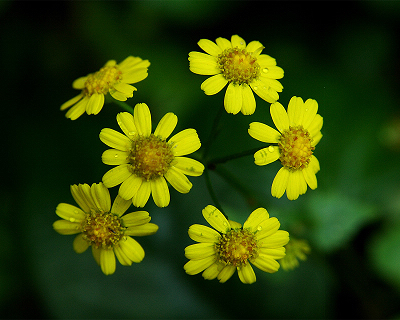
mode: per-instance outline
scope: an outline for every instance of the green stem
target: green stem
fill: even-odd
[[[134,110],[130,105],[125,102],[116,100],[114,100],[114,104],[115,103],[121,107],[123,109],[128,112],[132,114],[134,114]]]
[[[218,166],[215,170],[215,172],[225,180],[229,184],[240,193],[242,194],[250,208],[254,208],[262,206],[262,205],[255,195],[254,197],[254,191],[244,186],[242,182],[230,172],[225,168],[222,166]]]
[[[205,167],[204,174],[205,180],[207,188],[212,199],[215,205],[228,220],[228,217],[224,212],[220,203],[219,202],[217,197],[212,186],[212,185],[209,174],[209,170],[206,168]]]
[[[222,115],[225,109],[222,106],[218,111],[214,120],[213,125],[212,125],[210,134],[207,141],[205,142],[203,152],[202,158],[205,160],[208,154],[212,143],[215,139],[217,135],[218,127],[219,122]]]
[[[215,158],[208,161],[207,162],[208,167],[211,168],[216,168],[214,167],[218,164],[221,164],[227,162],[227,161],[239,158],[246,156],[251,155],[260,150],[260,147],[259,147],[243,151],[238,153],[222,157]]]

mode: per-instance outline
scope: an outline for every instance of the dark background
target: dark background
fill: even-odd
[[[0,314],[2,318],[226,318],[343,318],[400,319],[400,178],[399,45],[400,1],[331,2],[175,1],[116,1],[14,2],[1,1],[0,5],[1,105],[2,168],[0,242]],[[107,148],[97,137],[103,127],[118,129],[115,117],[120,110],[115,104],[107,104],[98,116],[84,116],[70,122],[59,109],[61,104],[79,93],[71,87],[73,80],[97,70],[109,59],[121,61],[130,54],[151,61],[148,78],[135,85],[138,90],[128,104],[146,102],[150,107],[155,125],[166,112],[175,112],[179,120],[175,133],[186,128],[196,128],[201,140],[206,142],[217,109],[221,107],[225,90],[214,96],[206,96],[199,87],[207,77],[189,72],[187,56],[190,51],[201,51],[197,45],[199,39],[229,38],[237,33],[248,42],[258,39],[265,47],[263,53],[273,56],[285,73],[280,101],[285,107],[292,96],[317,99],[320,113],[324,118],[323,138],[314,151],[322,167],[317,176],[319,187],[294,201],[271,198],[270,185],[280,166],[277,162],[264,167],[255,166],[251,156],[229,162],[220,167],[234,177],[240,188],[211,171],[211,179],[219,200],[232,219],[243,223],[251,211],[242,191],[247,190],[294,236],[310,240],[313,254],[294,271],[269,274],[256,270],[257,282],[252,285],[242,285],[236,274],[225,284],[184,274],[184,248],[193,243],[187,235],[188,226],[195,223],[205,224],[200,211],[211,202],[203,177],[192,177],[193,187],[189,194],[183,195],[171,189],[171,204],[166,208],[156,208],[151,199],[145,208],[161,228],[155,235],[138,239],[147,254],[142,263],[124,267],[118,264],[115,275],[104,277],[89,251],[79,255],[72,251],[73,236],[61,236],[52,229],[57,203],[74,203],[68,187],[72,184],[98,182],[109,167],[101,163],[100,155]],[[223,114],[220,132],[211,149],[212,155],[221,156],[264,145],[246,134],[249,122],[258,121],[272,125],[268,104],[257,97],[257,109],[253,116]]]

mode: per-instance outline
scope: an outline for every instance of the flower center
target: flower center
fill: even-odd
[[[222,53],[218,55],[218,64],[221,71],[225,79],[236,84],[240,85],[244,83],[250,83],[260,75],[260,67],[257,62],[257,58],[255,58],[249,53],[244,49],[240,49],[238,47],[225,49]]]
[[[257,241],[255,237],[255,234],[246,229],[232,229],[221,236],[220,240],[215,244],[217,254],[220,262],[226,265],[232,265],[236,267],[240,267],[246,265],[248,260],[256,257],[258,252],[258,248]]]
[[[85,95],[90,96],[95,93],[100,94],[100,93],[104,94],[108,93],[109,89],[113,87],[115,83],[121,82],[122,76],[122,72],[115,66],[102,67],[98,72],[93,74],[89,74],[85,83],[85,87],[83,91]]]
[[[300,126],[289,127],[289,129],[284,131],[281,136],[280,140],[278,144],[280,151],[280,160],[283,166],[292,171],[301,170],[307,167],[310,161],[312,155],[315,148],[311,145],[312,139],[310,136],[309,132],[300,125]]]
[[[174,158],[174,156],[170,145],[166,141],[161,139],[152,134],[148,137],[140,137],[132,143],[132,147],[130,151],[129,160],[133,173],[147,180],[147,181],[155,179],[164,175],[169,169]]]
[[[97,248],[101,247],[104,249],[110,249],[120,241],[124,234],[124,230],[126,229],[122,224],[121,219],[116,215],[109,212],[104,213],[102,212],[92,211],[91,213],[87,213],[85,220],[83,224],[83,238],[89,242],[93,246]]]

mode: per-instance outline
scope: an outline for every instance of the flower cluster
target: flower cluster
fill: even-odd
[[[73,242],[73,249],[78,253],[84,252],[91,245],[93,257],[105,275],[114,274],[116,267],[116,258],[122,265],[129,266],[142,261],[145,255],[143,247],[132,237],[152,235],[158,231],[158,225],[151,223],[149,212],[140,210],[125,214],[131,205],[137,208],[145,207],[151,195],[155,205],[161,208],[170,205],[170,186],[183,195],[191,191],[192,183],[187,176],[196,177],[215,168],[219,163],[209,161],[205,151],[200,155],[193,155],[194,159],[187,156],[198,151],[202,146],[196,130],[192,128],[182,130],[173,134],[179,119],[174,113],[168,112],[161,119],[153,131],[151,113],[147,103],[137,103],[134,108],[124,102],[138,90],[130,84],[144,80],[148,75],[149,61],[130,56],[118,64],[111,59],[98,71],[73,81],[73,88],[81,90],[80,94],[61,105],[61,110],[69,109],[65,116],[74,121],[84,114],[98,114],[106,102],[115,102],[125,110],[115,116],[121,132],[106,127],[100,131],[99,138],[108,147],[101,156],[102,162],[113,167],[105,172],[100,183],[71,185],[71,193],[79,207],[64,203],[57,205],[56,213],[61,219],[54,222],[53,227],[58,233],[65,235],[77,234]],[[310,188],[317,189],[316,173],[320,170],[319,162],[313,153],[322,136],[321,131],[323,120],[318,113],[318,103],[314,100],[292,96],[286,110],[278,100],[284,86],[277,80],[283,78],[284,71],[271,56],[262,53],[264,47],[258,40],[247,43],[237,35],[233,35],[230,40],[220,37],[214,42],[204,38],[197,43],[205,52],[189,52],[189,68],[193,73],[211,76],[201,84],[201,89],[208,95],[215,95],[227,86],[223,104],[227,113],[251,115],[256,111],[256,98],[253,93],[270,105],[270,113],[277,130],[259,122],[250,122],[248,134],[253,138],[269,145],[255,151],[245,152],[240,155],[254,155],[255,165],[263,166],[279,160],[282,166],[272,182],[271,195],[280,199],[286,191],[288,200],[295,200]],[[291,270],[298,265],[298,259],[304,260],[311,249],[305,240],[289,239],[289,232],[280,229],[280,222],[261,206],[251,212],[243,224],[228,219],[212,189],[208,174],[205,174],[206,184],[215,205],[206,205],[202,212],[203,216],[212,228],[197,224],[190,226],[188,231],[189,237],[198,243],[187,246],[184,254],[189,260],[183,267],[189,276],[201,273],[205,280],[217,279],[222,283],[227,281],[237,270],[240,281],[247,284],[255,283],[256,277],[252,265],[267,273],[276,273],[282,264],[282,269]],[[118,186],[118,193],[112,205],[109,190]],[[216,131],[213,127],[206,146],[206,151],[214,140]],[[224,159],[234,159],[233,155]]]

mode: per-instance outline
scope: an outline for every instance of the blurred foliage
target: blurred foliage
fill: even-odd
[[[132,1],[0,2],[0,34],[2,81],[2,167],[0,240],[2,261],[0,265],[0,313],[3,318],[351,318],[399,318],[400,278],[400,132],[399,91],[400,65],[399,61],[400,1],[318,2],[183,1]],[[257,283],[244,286],[235,274],[225,285],[184,274],[184,248],[192,242],[187,235],[188,226],[204,222],[200,212],[211,200],[202,177],[191,179],[194,188],[187,195],[171,191],[171,206],[159,209],[150,201],[146,208],[160,229],[154,236],[139,239],[146,252],[144,262],[128,267],[118,265],[114,276],[104,276],[89,252],[77,256],[72,249],[72,237],[58,235],[52,228],[57,204],[61,202],[74,203],[68,187],[72,184],[98,182],[109,167],[101,163],[100,156],[106,147],[97,136],[103,127],[118,129],[115,116],[120,110],[113,104],[106,105],[98,116],[84,116],[73,122],[66,119],[58,106],[78,93],[71,88],[72,81],[98,69],[109,59],[121,61],[130,54],[151,61],[148,78],[137,84],[138,91],[127,103],[147,102],[156,124],[166,112],[175,112],[179,120],[176,132],[191,127],[197,130],[202,141],[206,141],[218,108],[222,107],[223,93],[206,97],[199,86],[206,78],[189,72],[187,56],[190,51],[199,51],[198,39],[228,38],[237,33],[247,41],[258,40],[265,46],[264,52],[274,57],[285,72],[280,102],[285,106],[293,95],[318,100],[320,113],[324,118],[323,137],[315,152],[322,169],[317,175],[319,187],[294,201],[271,198],[270,186],[280,164],[256,167],[251,156],[225,163],[210,176],[218,198],[232,219],[243,223],[253,208],[244,195],[249,194],[281,221],[282,227],[297,237],[308,239],[313,249],[309,259],[293,271],[268,274],[256,270]],[[213,155],[220,157],[263,145],[247,135],[249,122],[258,121],[272,125],[268,104],[257,97],[257,109],[253,116],[223,114],[219,135],[210,149]]]

